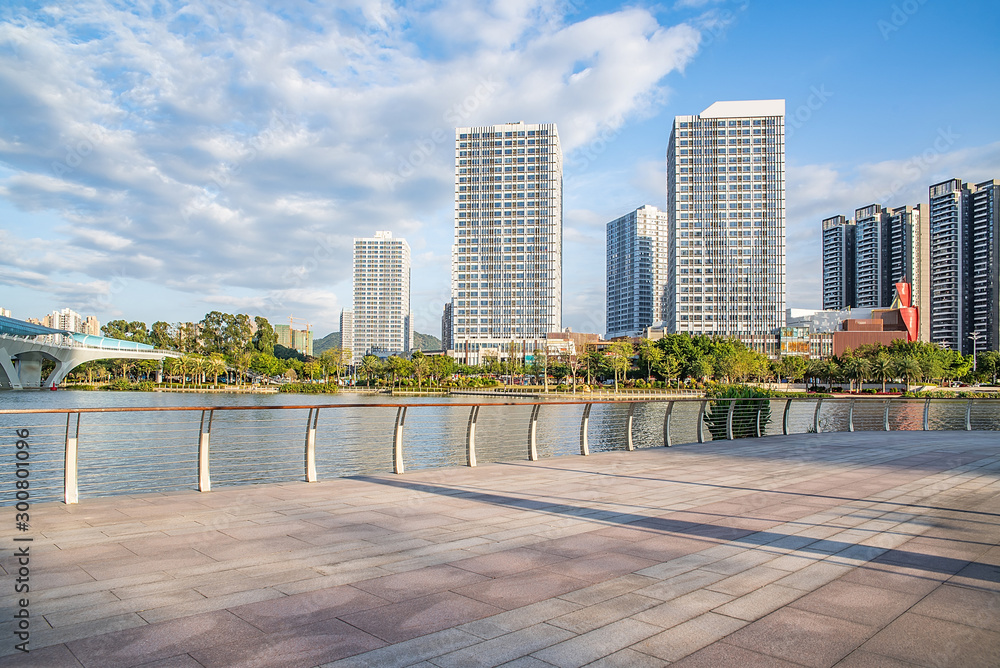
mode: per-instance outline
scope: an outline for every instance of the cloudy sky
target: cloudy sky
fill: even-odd
[[[9,2],[0,6],[0,305],[22,319],[67,306],[100,319],[191,321],[213,310],[308,320],[319,337],[337,329],[339,309],[351,305],[351,239],[384,229],[409,240],[413,254],[413,308],[417,331],[439,335],[441,307],[450,294],[455,126],[514,121],[558,123],[564,154],[564,323],[578,331],[604,331],[604,238],[606,222],[646,203],[664,206],[664,149],[674,115],[698,113],[718,99],[787,99],[788,304],[806,308],[819,306],[819,220],[876,201],[892,206],[923,202],[929,184],[952,176],[974,181],[1000,177],[1000,126],[997,121],[998,9],[994,1],[863,0],[826,3],[768,0],[673,0],[624,4],[576,0],[420,1],[346,0],[339,2],[212,0],[200,2]]]

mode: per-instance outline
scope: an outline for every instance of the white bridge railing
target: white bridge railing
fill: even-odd
[[[31,498],[76,503],[83,496],[171,491],[195,488],[206,493],[215,485],[306,480],[365,474],[402,473],[407,469],[463,465],[574,454],[587,456],[593,451],[623,450],[801,433],[916,430],[1000,430],[1000,399],[901,399],[865,398],[681,399],[606,401],[597,400],[460,403],[413,403],[252,406],[0,410],[0,441],[6,455],[17,459],[17,468],[30,467]],[[5,466],[9,484],[14,485],[15,466]]]

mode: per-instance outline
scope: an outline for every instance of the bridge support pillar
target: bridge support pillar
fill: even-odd
[[[11,361],[11,356],[4,348],[0,347],[0,387],[6,387],[8,386],[12,389],[19,390],[23,389],[17,371]]]

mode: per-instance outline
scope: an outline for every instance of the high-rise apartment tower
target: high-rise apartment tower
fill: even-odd
[[[354,238],[354,274],[353,360],[358,365],[367,353],[382,356],[408,354],[413,345],[410,311],[410,247],[404,239],[393,237],[391,232],[380,231],[370,238]]]
[[[607,224],[607,250],[606,337],[640,336],[646,327],[663,321],[669,270],[667,259],[669,228],[667,214],[652,206],[646,205]]]
[[[973,185],[964,183],[958,178],[931,185],[929,191],[930,263],[932,270],[930,278],[931,300],[931,341],[969,355],[973,350],[997,350],[1000,343],[1000,223],[997,203],[1000,181],[992,180]]]
[[[669,276],[665,319],[669,331],[736,336],[759,350],[768,351],[775,331],[785,323],[785,207],[784,100],[715,102],[698,116],[676,116],[667,151],[667,211],[669,223]]]
[[[562,282],[562,154],[555,124],[527,124],[519,122],[499,125],[457,128],[455,167],[455,235],[452,253],[452,336],[456,357],[464,362],[479,363],[480,354],[503,358],[513,342],[522,342],[529,351],[550,332],[561,330]]]
[[[823,262],[823,309],[828,310],[844,310],[855,306],[855,274],[856,228],[855,221],[842,215],[838,215],[822,220]]]

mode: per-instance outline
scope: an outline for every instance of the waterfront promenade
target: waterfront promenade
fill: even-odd
[[[996,432],[833,432],[707,443],[382,476],[227,488],[134,497],[83,498],[78,505],[37,504],[31,512],[31,654],[14,655],[9,613],[0,624],[0,666],[494,666],[992,666],[1000,665],[1000,454]],[[4,610],[12,609],[14,510],[4,508]]]

